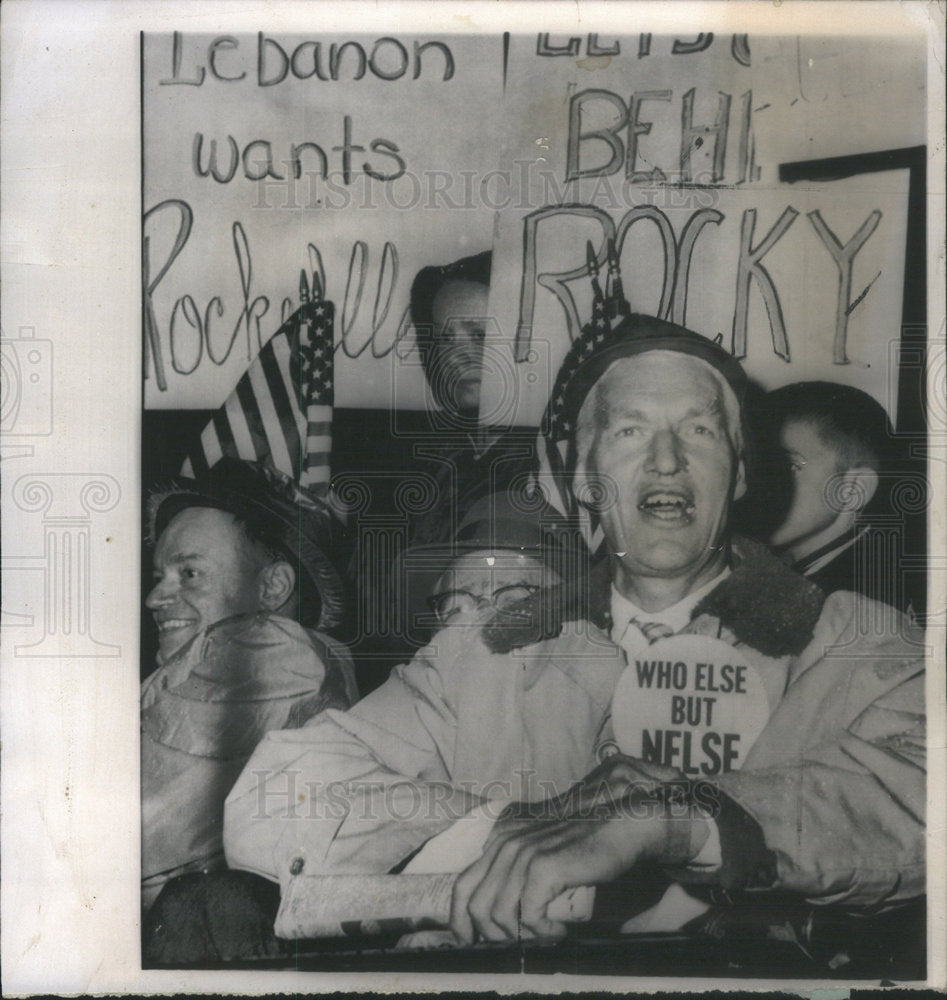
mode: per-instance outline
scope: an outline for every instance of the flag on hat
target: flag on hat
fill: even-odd
[[[330,476],[331,432],[334,397],[333,376],[334,348],[334,304],[323,297],[322,285],[315,271],[312,276],[312,292],[303,271],[300,278],[300,306],[266,343],[221,408],[217,409],[188,454],[180,473],[186,477],[202,476],[225,456],[267,464],[301,486],[322,494],[327,492]]]
[[[566,388],[577,364],[590,354],[631,311],[624,296],[618,254],[614,240],[609,238],[606,244],[607,274],[605,292],[601,286],[599,261],[591,242],[586,242],[587,266],[593,292],[592,315],[571,348],[560,369],[552,389],[539,431],[539,469],[538,482],[549,503],[567,517],[579,517],[586,544],[592,552],[597,551],[604,537],[585,509],[577,504],[569,482],[565,453],[573,428],[563,405]]]

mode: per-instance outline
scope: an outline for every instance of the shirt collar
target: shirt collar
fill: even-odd
[[[660,612],[646,612],[620,593],[613,582],[611,586],[611,611],[613,627],[612,636],[621,636],[627,629],[629,622],[633,619],[646,623],[659,622],[665,625],[676,633],[682,630],[690,621],[692,612],[699,602],[729,575],[731,571],[729,567],[725,567],[719,574],[707,583],[685,596],[682,600]]]
[[[855,527],[843,535],[834,539],[791,565],[796,572],[809,577],[836,558],[844,551],[854,545],[870,529],[867,525],[859,529]]]
[[[478,428],[475,432],[468,434],[468,439],[471,445],[475,458],[479,459],[497,443],[501,439],[502,435],[501,431],[495,428],[485,426]]]

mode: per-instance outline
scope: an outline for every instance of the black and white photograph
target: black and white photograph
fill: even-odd
[[[926,4],[730,4],[260,6],[218,3],[108,21],[108,39],[121,50],[124,93],[113,110],[104,85],[77,99],[105,118],[119,118],[136,145],[104,149],[75,211],[93,218],[102,197],[119,233],[99,257],[122,279],[121,311],[79,268],[83,349],[22,303],[44,298],[17,236],[28,224],[15,205],[3,282],[4,851],[28,849],[7,816],[28,798],[26,772],[52,801],[31,828],[38,833],[83,817],[87,836],[122,839],[58,898],[67,939],[73,909],[96,910],[96,878],[122,894],[121,960],[86,971],[78,988],[692,990],[815,984],[934,985],[943,976],[944,428],[942,12]],[[30,882],[4,865],[4,960],[25,996],[38,981],[31,947],[49,954],[49,921],[30,940],[11,922],[29,901]],[[49,745],[65,762],[31,758],[48,698],[84,723],[64,723]],[[71,156],[95,156],[95,133],[65,128]],[[112,200],[104,157],[126,157]],[[46,448],[66,433],[75,439],[74,462]],[[30,208],[59,226],[69,202]],[[16,69],[4,75],[4,118],[9,123]],[[5,206],[26,156],[4,172]]]

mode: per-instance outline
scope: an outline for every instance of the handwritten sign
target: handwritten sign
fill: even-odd
[[[425,407],[425,383],[417,359],[403,365],[397,356],[413,348],[407,313],[410,284],[421,266],[446,263],[491,247],[493,213],[476,197],[478,184],[496,166],[496,144],[483,141],[483,111],[498,106],[501,94],[500,52],[497,37],[416,35],[304,37],[262,32],[252,35],[147,35],[143,41],[144,165],[143,269],[147,408],[195,408],[219,406],[298,297],[299,271],[317,271],[337,309],[336,401],[339,406]]]
[[[630,661],[615,690],[612,703],[612,719],[615,739],[623,754],[678,768],[687,776],[711,776],[739,769],[769,718],[768,696],[758,669],[738,650],[720,639],[694,635],[677,635],[655,642]]]
[[[525,39],[515,38],[507,91],[503,166],[528,179],[529,195],[499,217],[490,310],[510,336],[513,361],[520,364],[536,351],[546,351],[553,372],[590,314],[592,295],[586,262],[586,242],[590,240],[604,271],[607,240],[614,240],[620,256],[624,290],[633,310],[669,318],[723,343],[766,388],[801,379],[827,379],[857,385],[896,411],[887,370],[900,333],[907,204],[905,171],[813,184],[779,184],[778,163],[804,159],[811,148],[810,117],[804,109],[814,88],[796,39],[697,36],[673,40],[642,37],[547,39],[530,50]],[[831,118],[849,146],[838,151],[885,148],[891,140],[871,135],[876,117],[865,102],[882,88],[858,45],[840,41],[833,54],[841,75],[851,66],[851,87],[832,90],[819,78],[820,118]],[[518,381],[518,423],[538,422],[548,395],[548,384]],[[912,109],[910,71],[871,47],[891,73],[887,87],[899,86]]]
[[[924,137],[923,62],[908,42],[891,39],[581,34],[304,36],[267,32],[209,35],[175,33],[143,37],[143,312],[147,409],[218,406],[297,300],[299,270],[316,271],[337,308],[335,398],[340,406],[425,408],[430,404],[407,312],[410,284],[420,268],[495,249],[481,418],[536,424],[559,363],[591,310],[585,247],[590,240],[603,263],[608,238],[619,247],[626,294],[633,309],[674,319],[724,343],[767,388],[797,379],[826,378],[863,387],[894,413],[896,402],[888,368],[899,337],[905,246],[907,176],[896,171],[815,184],[780,184],[779,163],[915,145]]]

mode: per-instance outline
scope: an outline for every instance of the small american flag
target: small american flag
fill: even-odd
[[[191,449],[181,471],[184,476],[200,476],[225,456],[269,464],[298,484],[319,493],[327,492],[330,476],[331,432],[333,404],[334,304],[324,299],[318,277],[313,273],[311,295],[304,271],[300,280],[300,308],[288,318],[264,346],[221,408],[216,411]]]
[[[611,331],[630,311],[623,291],[618,253],[613,239],[608,239],[606,247],[607,274],[605,292],[601,287],[599,262],[591,241],[586,245],[587,267],[593,292],[592,315],[570,348],[554,383],[540,429],[537,452],[539,456],[537,482],[542,488],[547,502],[566,516],[578,518],[584,538],[591,552],[597,552],[604,538],[600,525],[584,506],[578,504],[571,483],[571,471],[566,469],[565,454],[575,429],[572,422],[576,415],[565,413],[566,389],[577,370],[609,335]]]

